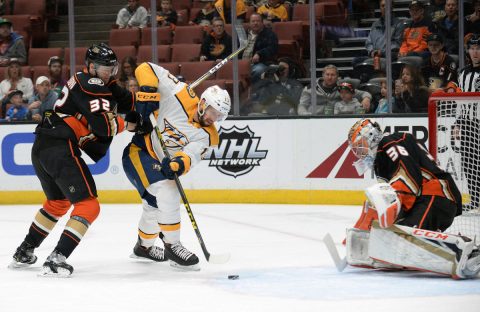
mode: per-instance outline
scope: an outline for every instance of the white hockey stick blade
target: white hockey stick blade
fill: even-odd
[[[225,253],[221,254],[210,254],[210,256],[208,260],[209,263],[218,264],[223,264],[229,261],[230,259],[230,253]]]
[[[333,260],[338,271],[341,272],[346,268],[347,264],[346,258],[345,256],[342,260],[339,255],[339,254],[332,237],[328,232],[323,239],[323,241],[325,244],[329,252],[331,257]]]

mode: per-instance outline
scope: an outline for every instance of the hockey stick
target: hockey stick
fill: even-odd
[[[338,271],[341,272],[345,269],[347,265],[347,261],[345,256],[342,260],[340,257],[337,249],[331,235],[328,232],[323,239],[323,241],[325,244],[329,252],[331,257],[333,260]]]
[[[193,82],[189,86],[190,89],[194,89],[196,87],[215,73],[222,67],[240,53],[246,48],[247,44],[247,36],[243,27],[243,25],[239,24],[235,24],[235,29],[240,42],[240,46],[237,50],[233,52],[217,64],[207,72]]]

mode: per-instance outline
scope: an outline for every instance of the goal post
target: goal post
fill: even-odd
[[[439,166],[451,174],[462,194],[463,211],[461,216],[456,217],[452,226],[446,232],[480,238],[480,212],[478,203],[480,198],[480,93],[467,92],[463,93],[452,93],[436,92],[429,97],[428,110],[429,150]]]

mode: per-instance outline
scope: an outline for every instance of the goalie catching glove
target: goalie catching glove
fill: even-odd
[[[378,215],[378,220],[381,228],[386,228],[392,225],[395,221],[401,209],[401,202],[397,195],[396,191],[390,184],[386,183],[379,183],[369,187],[365,191],[368,200],[376,210]]]
[[[167,157],[163,158],[161,165],[161,170],[164,175],[167,179],[173,180],[175,178],[175,174],[179,176],[185,174],[190,170],[191,160],[189,156],[183,152],[177,152],[171,160]]]

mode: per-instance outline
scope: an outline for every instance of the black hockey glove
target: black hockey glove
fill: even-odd
[[[176,174],[180,176],[187,173],[190,169],[191,161],[189,156],[183,152],[177,152],[171,160],[167,157],[163,158],[161,165],[161,170],[164,175],[168,179],[173,180]]]
[[[144,119],[141,114],[135,111],[131,111],[126,114],[125,119],[126,123],[132,123],[136,124],[134,129],[129,129],[128,124],[127,125],[126,127],[128,131],[133,132],[140,135],[149,133],[153,130],[153,126],[151,122],[149,120],[147,115],[147,119]]]

